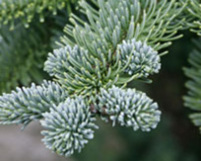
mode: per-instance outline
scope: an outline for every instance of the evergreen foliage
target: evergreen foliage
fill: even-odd
[[[47,60],[44,64],[44,69],[49,75],[53,77],[53,81],[45,81],[40,85],[33,84],[29,87],[18,88],[9,94],[3,94],[0,98],[0,124],[22,124],[25,126],[33,120],[41,120],[41,124],[45,129],[42,133],[44,137],[43,141],[48,148],[60,155],[68,157],[76,151],[80,152],[88,141],[94,137],[94,130],[98,128],[95,122],[98,115],[104,120],[110,120],[114,125],[118,123],[122,126],[130,127],[134,130],[140,129],[148,132],[152,129],[156,128],[160,120],[161,113],[158,108],[158,104],[155,102],[144,93],[135,89],[126,88],[129,83],[139,80],[150,82],[148,78],[150,75],[158,73],[161,67],[161,56],[167,53],[164,49],[170,45],[172,41],[181,37],[178,31],[186,28],[184,24],[187,18],[187,26],[194,31],[200,27],[200,1],[196,0],[191,1],[165,0],[92,0],[88,1],[84,0],[79,0],[79,16],[73,13],[71,14],[70,21],[65,27],[57,48],[52,53],[46,54],[51,48],[52,31],[55,28],[48,23],[45,29],[40,23],[32,25],[28,30],[20,26],[21,23],[28,27],[35,14],[39,14],[41,22],[43,22],[46,11],[49,10],[56,14],[56,10],[69,5],[75,1],[62,0],[54,1],[46,1],[39,0],[35,1],[16,0],[18,1],[0,1],[0,21],[4,24],[11,23],[11,29],[15,22],[20,22],[14,31],[9,33],[7,29],[3,27],[0,39],[0,72],[4,73],[0,78],[0,90],[5,87],[9,89],[15,86],[26,86],[32,81],[40,83],[44,78],[44,74],[41,70],[44,59],[47,55]],[[198,88],[200,81],[199,75],[201,67],[199,60],[200,56],[196,50],[191,57],[192,69],[185,69],[188,76],[194,80],[187,83],[187,87],[190,89],[189,96],[185,97],[186,105],[192,107],[197,110],[200,110],[200,92]],[[195,121],[196,125],[200,125],[199,113],[191,116]],[[183,17],[187,12],[189,15]],[[14,36],[9,36],[9,34],[14,34]],[[26,36],[29,32],[30,36]]]
[[[94,6],[95,6],[100,10],[98,11],[94,8],[85,0],[82,0],[79,2],[85,15],[89,22],[84,21],[72,13],[71,21],[73,25],[66,25],[65,30],[66,35],[61,38],[61,44],[77,45],[88,49],[91,54],[98,53],[109,53],[107,52],[115,53],[117,48],[118,44],[121,44],[123,40],[129,40],[133,38],[137,41],[139,40],[145,42],[149,45],[156,50],[162,49],[170,45],[172,41],[182,36],[180,35],[176,35],[177,31],[182,28],[182,26],[184,19],[177,23],[171,23],[177,20],[177,16],[181,14],[186,5],[181,6],[181,3],[174,0],[166,1],[168,0],[163,0],[159,1],[155,0],[147,0],[143,1],[135,0],[124,0],[126,1],[116,0],[115,1],[109,0],[106,1],[102,0],[92,0]]]
[[[123,43],[122,44],[118,46],[117,52],[120,52],[120,60],[122,61],[122,65],[125,66],[130,62],[128,66],[126,67],[125,72],[129,74],[129,75],[133,75],[138,73],[144,77],[148,77],[150,73],[151,74],[158,73],[161,67],[160,60],[160,56],[159,56],[157,51],[154,50],[149,46],[145,43],[143,43],[140,41],[138,42],[134,39],[130,40],[132,41],[123,41]]]
[[[62,89],[59,85],[53,82],[44,81],[44,82],[41,86],[37,86],[33,83],[30,88],[18,88],[10,94],[3,94],[0,98],[0,123],[3,124],[22,124],[25,126],[24,127],[33,120],[41,119],[44,112],[48,112],[52,106],[57,105],[65,100],[68,95],[68,93]]]
[[[67,18],[71,10],[71,8],[75,2],[76,1],[68,1],[64,2],[70,7],[68,7],[68,12],[64,9],[59,11],[57,15],[50,15],[48,11],[46,10],[43,12],[46,19],[45,23],[41,23],[37,21],[38,15],[33,17],[35,21],[35,23],[29,22],[30,26],[29,28],[25,29],[22,21],[18,17],[15,21],[15,27],[13,31],[9,31],[9,24],[1,26],[0,31],[0,39],[1,37],[0,46],[0,93],[5,92],[9,92],[17,86],[28,86],[32,81],[38,84],[42,82],[43,79],[49,79],[49,76],[43,71],[44,63],[45,59],[46,61],[48,51],[52,50],[55,45],[53,45],[53,41],[57,40],[60,35],[62,34],[62,30],[66,22],[68,21]],[[22,10],[26,8],[26,4],[28,5],[34,3],[37,5],[44,3],[48,4],[48,1],[23,1],[23,8],[21,5],[22,0],[15,1],[16,7],[22,7]],[[4,1],[9,4],[12,4],[12,2]],[[4,4],[3,0],[0,4],[0,6]],[[9,8],[5,9],[10,13]],[[8,19],[8,16],[4,17]],[[33,10],[33,14],[35,13]]]
[[[189,62],[191,66],[190,68],[186,68],[184,69],[186,76],[191,79],[186,83],[186,87],[189,89],[188,94],[188,95],[184,97],[185,102],[185,106],[186,106],[197,112],[198,113],[191,114],[190,117],[193,121],[196,126],[200,126],[199,127],[201,131],[201,48],[200,43],[201,45],[201,39],[197,39],[199,40],[194,41],[195,45],[195,47],[194,51],[190,54],[189,61]]]
[[[158,110],[158,106],[157,103],[154,103],[153,100],[146,96],[146,94],[142,92],[137,91],[134,89],[128,89],[124,90],[114,86],[113,87],[107,90],[103,89],[101,89],[100,95],[98,98],[99,102],[98,107],[98,111],[109,117],[112,121],[113,123],[113,127],[118,122],[121,126],[132,127],[134,131],[138,130],[139,128],[143,131],[149,131],[153,128],[156,128],[157,125],[160,120],[160,116],[161,112]]]
[[[8,92],[16,87],[20,85],[27,86],[33,81],[37,83],[41,83],[44,78],[45,74],[43,70],[43,64],[47,56],[47,53],[51,48],[49,44],[50,40],[49,36],[51,31],[45,29],[46,25],[41,26],[37,23],[28,29],[23,28],[21,25],[16,26],[15,31],[9,31],[6,26],[1,27],[0,56],[0,93],[4,92]]]
[[[42,126],[46,128],[47,130],[41,132],[45,136],[43,140],[47,147],[52,150],[59,154],[67,157],[73,154],[76,149],[79,153],[83,147],[87,144],[89,139],[93,139],[94,135],[94,130],[98,128],[98,126],[93,122],[97,120],[93,117],[93,115],[90,111],[90,107],[88,103],[81,97],[75,97],[77,98],[73,99],[68,98],[65,102],[61,103],[57,106],[55,105],[51,108],[49,114],[48,112],[44,114],[43,115],[45,119],[41,121]]]
[[[190,14],[189,16],[188,16],[190,20],[186,22],[189,24],[188,25],[191,29],[191,31],[196,32],[201,36],[201,1],[199,0],[189,0],[188,2],[189,4],[187,8],[187,9]]]
[[[0,0],[0,24],[3,25],[9,24],[11,29],[14,29],[14,26],[16,22],[15,20],[17,19],[21,19],[19,20],[22,21],[25,26],[25,27],[29,27],[29,24],[33,19],[36,13],[37,14],[38,14],[40,18],[40,22],[44,22],[45,14],[45,10],[48,10],[53,13],[52,14],[56,15],[58,9],[60,10],[66,7],[66,8],[70,9],[70,3],[74,3],[77,1],[75,0],[8,0]]]
[[[107,88],[113,85],[124,84],[134,79],[142,77],[146,77],[150,74],[157,73],[160,67],[160,58],[155,50],[154,52],[153,49],[145,44],[133,40],[131,46],[130,43],[123,42],[123,44],[118,46],[117,52],[114,59],[110,54],[107,59],[106,54],[102,54],[94,56],[90,54],[87,50],[81,49],[76,45],[72,48],[68,45],[59,49],[55,50],[53,54],[50,52],[48,59],[45,64],[45,70],[52,76],[56,76],[59,83],[71,93],[75,94],[88,95],[96,94],[101,87]],[[125,72],[132,76],[131,78],[129,77],[122,78],[124,73]],[[109,66],[112,66],[108,68],[109,64],[106,62],[114,62]]]

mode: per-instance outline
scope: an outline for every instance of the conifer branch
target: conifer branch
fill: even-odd
[[[156,103],[144,93],[133,89],[126,89],[127,83],[140,79],[148,79],[148,75],[158,73],[161,67],[160,58],[164,53],[160,53],[160,50],[170,45],[172,41],[181,37],[177,32],[183,28],[184,18],[179,22],[177,18],[182,12],[186,6],[181,6],[180,1],[174,0],[96,0],[87,1],[85,0],[80,0],[81,13],[83,13],[82,18],[78,18],[75,14],[72,14],[70,20],[72,24],[65,27],[65,36],[61,37],[60,48],[49,54],[44,69],[53,77],[55,82],[46,82],[40,86],[33,85],[29,88],[18,89],[10,94],[5,94],[0,97],[0,123],[5,124],[21,123],[26,125],[31,121],[37,119],[41,119],[41,125],[46,129],[41,133],[45,136],[43,140],[47,147],[60,155],[69,156],[73,154],[75,150],[80,151],[89,140],[93,138],[95,129],[97,129],[95,122],[95,116],[100,114],[103,119],[109,118],[114,124],[118,123],[123,126],[130,127],[136,130],[149,131],[155,128],[159,122],[161,113],[158,109],[158,104]],[[59,6],[55,5],[55,9]]]
[[[201,36],[201,0],[188,0],[187,11],[186,17],[188,17],[186,22],[188,27],[190,28],[192,32],[196,32],[197,34]]]
[[[30,88],[18,88],[10,94],[3,94],[0,98],[0,124],[22,124],[25,126],[24,127],[28,124],[33,120],[37,120],[43,118],[43,113],[48,112],[52,106],[57,105],[61,102],[65,101],[68,95],[59,85],[53,82],[48,81],[44,81],[44,82],[41,86],[37,86],[33,83]]]
[[[65,45],[66,44],[74,45],[76,44],[89,50],[90,53],[99,53],[97,52],[108,53],[109,50],[114,54],[118,44],[121,44],[123,40],[128,40],[134,38],[138,41],[139,40],[145,42],[150,45],[156,50],[158,50],[169,46],[171,41],[181,37],[181,35],[176,35],[178,30],[182,29],[182,24],[185,19],[183,19],[177,23],[172,23],[183,10],[187,5],[182,5],[175,0],[168,1],[166,0],[156,1],[158,0],[147,0],[143,1],[135,0],[128,0],[124,1],[118,0],[113,1],[111,0],[106,1],[102,0],[93,1],[95,6],[99,9],[97,10],[88,4],[89,3],[84,0],[79,1],[82,11],[89,21],[87,23],[75,15],[73,13],[70,20],[74,26],[67,25],[65,29],[66,35],[61,38],[61,42]]]
[[[67,157],[73,154],[76,149],[80,153],[83,147],[84,149],[85,144],[87,144],[89,140],[93,139],[94,135],[94,130],[98,129],[98,126],[94,123],[96,120],[92,115],[90,111],[90,107],[82,97],[76,97],[76,99],[72,99],[68,98],[65,102],[61,103],[57,106],[53,105],[49,113],[47,112],[43,115],[45,119],[41,121],[42,126],[47,130],[41,131],[44,136],[43,142],[46,144],[47,148],[48,148],[54,151],[58,154]]]
[[[191,114],[190,117],[196,126],[200,126],[199,127],[201,131],[201,48],[200,43],[201,45],[201,39],[197,39],[199,40],[194,41],[195,45],[195,47],[194,51],[190,54],[189,61],[189,62],[191,66],[190,68],[184,68],[184,69],[186,76],[190,79],[186,84],[187,89],[188,87],[188,95],[184,97],[185,104],[184,104],[185,106],[190,108],[195,111],[197,111],[197,113]]]
[[[103,89],[102,88],[99,97],[98,95],[98,100],[99,102],[97,106],[98,111],[100,111],[100,113],[103,113],[102,117],[105,121],[106,120],[108,119],[103,116],[108,116],[111,121],[112,119],[113,125],[114,126],[118,122],[121,126],[132,127],[135,131],[139,129],[139,128],[143,131],[149,131],[153,128],[156,128],[157,125],[160,120],[160,117],[161,113],[158,109],[158,107],[157,103],[154,103],[153,100],[146,96],[146,94],[142,92],[137,91],[133,89],[128,89],[124,90],[113,86],[113,87],[107,90]]]
[[[46,29],[45,30],[46,24],[40,25],[37,22],[28,29],[23,28],[23,26],[19,24],[14,31],[9,31],[8,26],[3,26],[0,30],[1,39],[0,46],[0,93],[5,92],[9,92],[17,86],[28,86],[33,81],[37,83],[41,83],[44,77],[48,78],[48,75],[42,70],[44,62],[47,56],[47,52],[51,49],[50,44],[50,31]]]
[[[53,13],[52,14],[56,15],[58,9],[60,10],[66,7],[70,9],[70,3],[74,3],[78,0],[8,0],[1,0],[0,3],[0,25],[5,25],[9,24],[10,25],[10,29],[14,29],[15,24],[17,19],[21,19],[21,20],[25,26],[25,27],[29,27],[30,22],[32,21],[36,13],[37,14],[38,14],[40,18],[40,22],[44,22],[45,16],[45,10],[48,10]]]

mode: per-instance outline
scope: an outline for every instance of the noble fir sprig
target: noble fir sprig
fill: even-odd
[[[102,88],[100,94],[98,97],[99,102],[97,105],[97,109],[102,115],[103,113],[102,118],[105,120],[111,119],[113,126],[118,123],[122,126],[131,127],[132,127],[134,131],[138,130],[139,128],[143,131],[149,131],[153,128],[156,128],[157,123],[160,121],[160,117],[161,113],[158,109],[158,104],[148,97],[145,93],[138,91],[134,89],[126,89],[126,90],[113,86],[113,87],[107,90],[103,89]],[[109,117],[108,119],[106,118]]]
[[[50,108],[50,112],[47,112],[43,114],[43,115],[45,119],[41,121],[42,126],[47,129],[41,132],[45,136],[43,140],[43,141],[49,149],[50,149],[56,152],[57,154],[62,155],[67,157],[73,154],[76,149],[79,153],[81,151],[83,147],[87,144],[90,139],[93,139],[94,135],[94,130],[98,129],[98,127],[95,123],[96,119],[90,111],[90,107],[88,103],[81,97],[80,96],[73,99],[68,98],[65,102],[59,104],[58,106],[54,105]]]
[[[82,9],[82,13],[84,13],[88,20],[88,22],[84,21],[75,15],[73,13],[70,20],[73,25],[66,25],[65,30],[66,35],[61,38],[61,46],[66,44],[73,45],[77,44],[88,49],[92,53],[96,53],[100,52],[104,53],[110,51],[113,53],[116,49],[118,44],[121,44],[123,40],[129,40],[133,38],[145,42],[152,47],[157,50],[162,49],[170,45],[172,41],[182,36],[177,34],[178,30],[182,29],[182,25],[185,18],[183,18],[179,23],[173,23],[181,13],[186,6],[184,3],[181,8],[181,3],[175,0],[169,0],[171,1],[163,0],[159,1],[155,0],[147,0],[143,1],[135,0],[124,0],[126,1],[116,0],[115,1],[109,0],[106,1],[102,0],[92,1],[96,7],[98,7],[98,11],[88,4],[88,1],[82,0],[79,2]]]
[[[114,85],[123,85],[132,80],[139,78],[146,77],[150,74],[157,73],[160,68],[160,58],[157,52],[150,47],[145,44],[141,42],[136,42],[134,38],[133,40],[129,41],[119,45],[115,57],[111,55],[113,53],[109,53],[108,58],[102,53],[96,55],[91,55],[86,49],[80,48],[76,46],[72,48],[68,45],[59,49],[55,50],[54,53],[50,53],[48,59],[45,63],[45,69],[51,76],[55,76],[60,84],[69,91],[69,93],[81,95],[93,95],[97,93],[101,87],[108,88]],[[112,62],[112,64],[108,64],[108,62]],[[126,74],[131,76],[123,76]]]
[[[175,23],[174,19],[181,13],[185,5],[181,7],[180,3],[175,0],[163,0],[159,1],[155,0],[92,0],[90,1],[80,0],[80,12],[83,13],[82,19],[73,14],[70,19],[72,24],[65,27],[65,34],[61,39],[59,49],[55,49],[52,53],[49,53],[44,69],[53,77],[55,82],[51,82],[48,86],[36,86],[34,85],[30,88],[19,89],[9,94],[5,94],[0,97],[2,107],[0,107],[0,123],[4,124],[19,123],[28,123],[32,120],[41,119],[41,125],[46,129],[41,133],[45,136],[43,140],[47,147],[60,155],[68,156],[73,154],[75,150],[80,151],[88,141],[94,137],[94,130],[98,128],[95,123],[95,118],[99,116],[105,120],[110,120],[114,125],[117,124],[137,130],[148,131],[156,127],[160,120],[161,113],[158,109],[158,104],[151,99],[146,94],[135,89],[130,89],[126,88],[128,83],[137,80],[147,80],[149,75],[158,73],[161,67],[160,56],[165,53],[158,51],[170,45],[171,41],[181,37],[181,35],[177,35],[178,30],[182,29],[183,22]]]
[[[48,112],[51,107],[55,105],[56,106],[61,102],[65,100],[68,95],[68,93],[60,87],[57,83],[48,81],[44,81],[40,86],[38,86],[33,83],[30,88],[18,88],[10,94],[3,94],[0,98],[0,123],[3,124],[23,124],[24,127],[31,122],[31,121],[36,120],[43,118],[42,115],[43,113]]]

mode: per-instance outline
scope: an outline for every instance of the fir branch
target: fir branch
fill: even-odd
[[[119,0],[109,0],[105,1],[103,0],[93,1],[94,5],[99,9],[94,8],[84,0],[80,0],[80,6],[83,8],[82,11],[86,16],[88,20],[88,23],[82,20],[72,13],[71,21],[74,26],[67,25],[65,29],[66,35],[61,38],[61,43],[66,44],[74,45],[76,44],[89,50],[90,53],[97,53],[101,51],[101,53],[107,53],[110,51],[114,53],[119,43],[122,43],[123,40],[128,40],[134,38],[141,41],[146,42],[150,45],[156,50],[164,48],[170,45],[170,41],[174,40],[180,37],[182,35],[176,35],[177,31],[182,28],[183,19],[178,23],[174,23],[174,21],[177,17],[182,12],[186,5],[181,6],[181,4],[175,0],[168,1],[166,0],[156,1],[158,0],[127,0],[123,1]]]
[[[56,16],[58,8],[60,10],[66,7],[67,8],[70,10],[70,3],[74,3],[78,0],[8,0],[1,0],[0,3],[0,24],[1,24],[5,25],[10,24],[10,29],[14,29],[15,21],[17,19],[22,19],[20,20],[24,23],[25,27],[29,27],[29,24],[33,19],[36,13],[37,14],[40,16],[40,22],[44,22],[44,14],[45,10],[49,10],[51,12]]]
[[[142,92],[137,91],[133,89],[126,89],[126,90],[113,86],[113,87],[107,90],[106,90],[102,88],[99,97],[98,95],[98,100],[99,102],[97,106],[98,111],[103,114],[102,118],[105,120],[106,119],[103,115],[107,115],[113,123],[113,127],[118,122],[121,126],[132,127],[135,131],[139,129],[139,128],[143,131],[149,131],[153,128],[156,128],[157,125],[160,120],[160,117],[161,113],[158,109],[158,104],[153,102],[153,100],[146,96],[146,94]]]
[[[201,106],[201,48],[200,43],[201,45],[201,39],[194,41],[195,45],[195,49],[194,50],[191,54],[189,58],[189,62],[191,65],[191,67],[189,68],[184,68],[184,69],[186,76],[190,79],[186,84],[187,89],[188,87],[188,95],[184,97],[185,104],[184,104],[185,106],[190,108],[198,112],[195,114],[190,115],[190,117],[196,126],[199,126],[201,131],[201,128]]]
[[[50,44],[51,31],[46,29],[47,25],[46,24],[40,25],[36,23],[28,29],[23,28],[22,25],[17,25],[14,31],[9,31],[6,25],[0,29],[0,33],[2,40],[0,43],[0,74],[1,72],[0,79],[0,93],[5,92],[9,92],[17,86],[24,85],[22,86],[27,86],[33,81],[37,83],[41,83],[44,77],[48,78],[46,73],[41,69],[43,69],[43,65],[47,55],[47,52],[51,49]]]
[[[90,110],[89,105],[84,101],[82,97],[76,97],[76,99],[72,99],[68,98],[65,102],[61,103],[57,106],[55,105],[51,108],[49,114],[48,112],[44,114],[43,115],[45,119],[41,121],[42,126],[47,129],[41,132],[44,136],[43,142],[46,144],[47,148],[48,148],[54,151],[58,154],[67,157],[71,155],[76,151],[81,152],[82,148],[84,148],[85,144],[87,144],[89,140],[93,139],[94,135],[94,130],[99,128],[98,127],[95,123],[94,123],[96,119],[93,117],[89,110]]]
[[[68,95],[68,93],[62,89],[59,85],[53,82],[48,81],[44,81],[42,85],[41,86],[37,86],[33,83],[30,88],[18,88],[10,94],[3,94],[0,98],[0,124],[22,124],[25,126],[24,127],[28,124],[33,120],[37,120],[43,118],[43,113],[50,111],[50,108],[55,105],[57,106],[59,103],[65,101]]]
[[[151,74],[158,73],[161,67],[160,60],[160,56],[159,56],[157,51],[154,50],[149,46],[145,43],[140,42],[142,41],[137,42],[135,39],[130,40],[132,41],[122,41],[124,42],[120,45],[118,47],[117,51],[121,53],[118,55],[120,55],[123,66],[130,62],[128,66],[126,67],[125,72],[132,76],[138,73],[139,73],[145,77],[145,78],[149,76]]]
[[[201,36],[201,0],[188,0],[187,11],[188,13],[186,15],[188,18],[187,22],[186,20],[187,25],[191,30],[192,32],[196,32],[197,34]]]
[[[82,0],[80,1],[81,11],[85,17],[79,18],[73,14],[71,18],[72,25],[67,25],[65,29],[66,35],[61,40],[61,48],[49,54],[44,68],[59,84],[51,82],[45,83],[41,86],[32,85],[31,88],[23,88],[10,94],[4,94],[0,99],[0,119],[2,124],[21,123],[25,125],[31,121],[37,119],[42,119],[41,124],[46,130],[41,133],[45,136],[43,140],[48,148],[56,152],[60,155],[69,156],[76,150],[80,151],[89,140],[93,138],[94,131],[97,127],[94,123],[96,114],[105,114],[112,120],[113,124],[119,123],[121,126],[131,127],[135,130],[140,129],[144,131],[149,131],[157,126],[161,113],[158,109],[158,105],[145,94],[134,89],[122,89],[119,87],[126,87],[127,83],[137,79],[142,79],[147,78],[151,74],[158,73],[160,68],[160,55],[157,51],[170,45],[172,41],[180,37],[176,32],[182,28],[183,21],[176,23],[176,18],[183,10],[185,5],[181,7],[181,3],[175,0],[123,0],[92,0],[89,2]],[[87,22],[83,21],[86,17]]]
[[[160,58],[158,55],[158,53],[144,43],[136,42],[133,38],[133,40],[126,42],[124,40],[123,44],[119,44],[115,58],[111,53],[107,56],[99,52],[92,55],[86,50],[77,46],[73,47],[73,48],[68,45],[66,47],[58,49],[48,55],[48,59],[45,63],[45,70],[52,76],[56,76],[57,80],[64,88],[68,90],[70,94],[86,95],[87,96],[96,95],[101,87],[108,88],[114,85],[124,85],[133,80],[148,76],[150,74],[157,73],[160,68]],[[124,76],[124,73],[127,73],[132,76]]]

